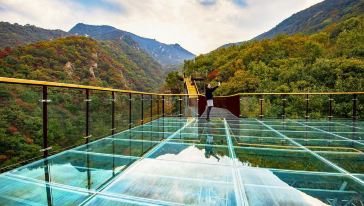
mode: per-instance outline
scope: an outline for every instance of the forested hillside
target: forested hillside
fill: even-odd
[[[50,30],[44,29],[31,25],[27,25],[23,26],[18,24],[13,24],[6,22],[0,22],[0,48],[20,46],[21,45],[28,44],[44,40],[50,40],[58,38],[63,37],[69,36],[70,34],[61,30]]]
[[[144,52],[130,46],[127,42],[121,41],[116,46],[115,42],[105,41],[98,41],[85,37],[68,37],[49,41],[45,41],[13,48],[6,48],[0,51],[0,76],[7,77],[40,80],[88,85],[145,91],[157,90],[162,82],[162,71],[160,65]],[[0,168],[32,158],[41,156],[42,140],[42,107],[39,101],[41,97],[41,87],[4,84],[0,84]],[[50,102],[49,106],[48,131],[49,145],[53,148],[51,152],[53,153],[75,145],[84,143],[85,127],[85,92],[77,89],[70,90],[64,89],[48,88]],[[91,140],[110,135],[111,119],[111,93],[90,91],[90,132],[93,136]],[[116,94],[117,115],[117,131],[126,128],[128,101],[128,95]],[[133,96],[133,112],[132,117],[134,124],[140,124],[140,97]]]
[[[349,18],[358,15],[363,14],[364,10],[364,0],[325,0],[293,15],[280,23],[275,27],[268,31],[256,37],[255,39],[271,38],[279,34],[286,34],[290,35],[298,33],[311,34],[319,31],[329,25]]]
[[[0,76],[7,77],[41,80],[71,83],[75,83],[87,85],[104,86],[124,89],[128,88],[147,91],[157,87],[162,82],[160,65],[143,52],[132,48],[125,43],[120,41],[118,45],[110,42],[98,42],[90,38],[82,37],[68,37],[50,41],[45,41],[14,48],[8,48],[1,51],[0,56]]]
[[[205,55],[201,55],[190,61],[185,61],[184,72],[188,75],[203,77],[207,74],[207,81],[223,81],[222,86],[215,92],[220,95],[228,95],[243,92],[309,92],[332,91],[364,91],[364,17],[360,16],[351,18],[342,22],[328,26],[323,31],[310,35],[299,34],[290,36],[286,35],[279,35],[271,39],[247,42],[241,45],[237,45],[226,48],[221,48]],[[351,117],[351,96],[340,99],[335,99],[335,112],[342,117]],[[311,99],[310,106],[321,111],[311,117],[324,117],[327,112],[327,97],[323,97],[319,100]],[[303,99],[295,101],[296,105],[291,107],[291,112],[297,114],[295,117],[301,117],[304,110],[300,105],[304,105]],[[265,104],[282,104],[277,100],[271,99]],[[280,114],[281,108],[270,115],[277,118]]]
[[[216,91],[220,94],[233,94],[239,92],[274,92],[315,91],[362,91],[364,86],[364,17],[354,17],[338,24],[334,24],[328,27],[323,31],[312,35],[296,35],[290,36],[284,35],[280,35],[272,39],[248,42],[241,45],[234,46],[227,48],[221,48],[205,55],[201,55],[191,61],[187,61],[184,66],[184,71],[188,74],[202,75],[207,72],[210,77],[224,82],[221,87]]]

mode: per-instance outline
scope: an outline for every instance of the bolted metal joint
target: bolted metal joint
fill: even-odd
[[[48,151],[52,149],[52,146],[42,149],[40,149],[39,152],[43,152]]]
[[[88,139],[92,137],[92,135],[88,135],[88,136],[83,137],[83,139]]]
[[[43,100],[38,100],[43,103],[48,103],[53,102],[49,99],[41,99]]]

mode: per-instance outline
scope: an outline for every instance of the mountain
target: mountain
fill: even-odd
[[[222,95],[229,95],[241,92],[295,92],[346,91],[363,91],[364,86],[364,14],[357,16],[328,25],[324,30],[311,34],[279,35],[271,39],[258,40],[245,42],[240,45],[217,49],[207,54],[201,55],[192,60],[186,61],[184,65],[184,74],[190,75],[207,77],[209,81],[217,80],[222,82],[221,86],[215,93]],[[344,103],[337,107],[339,112],[344,116],[350,116],[350,111],[345,109]],[[319,107],[323,106],[318,102],[312,103]]]
[[[255,39],[260,39],[271,38],[279,34],[286,34],[290,35],[298,33],[310,34],[321,30],[330,24],[349,18],[356,15],[364,13],[364,0],[325,0],[293,15],[280,23],[272,29],[254,38]]]
[[[333,23],[336,23],[349,18],[353,16],[356,16],[364,13],[364,0],[326,0],[319,3],[297,13],[286,19],[270,30],[252,39],[255,40],[259,40],[263,39],[272,38],[277,35],[281,34],[285,34],[290,35],[300,33],[307,34],[311,34],[319,31],[323,29],[327,26]],[[239,45],[245,42],[236,42],[234,43],[229,43],[224,45],[218,48],[226,48],[235,45]]]
[[[195,57],[195,55],[183,48],[178,44],[166,44],[159,42],[154,39],[144,38],[129,32],[120,30],[113,27],[104,25],[102,26],[89,25],[81,23],[77,23],[69,32],[73,34],[90,36],[91,37],[100,40],[110,40],[117,41],[129,38],[137,43],[134,47],[142,49],[145,51],[157,61],[165,67],[182,64],[185,60],[191,59]]]
[[[0,50],[0,76],[7,77],[39,80],[61,82],[81,84],[85,85],[104,86],[125,89],[132,89],[144,91],[150,91],[158,87],[163,82],[162,75],[163,72],[160,65],[146,53],[132,47],[123,41],[119,41],[116,46],[115,42],[105,41],[97,41],[90,38],[77,36],[70,36],[72,37],[60,38],[55,40],[38,42],[33,44],[25,45],[9,49]]]
[[[22,45],[36,42],[44,40],[49,40],[69,36],[70,34],[61,30],[50,30],[44,29],[31,25],[27,25],[23,26],[18,24],[13,24],[6,22],[0,22],[0,48],[18,46]]]

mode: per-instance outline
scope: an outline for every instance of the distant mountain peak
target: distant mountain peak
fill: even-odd
[[[82,23],[78,23],[68,32],[79,35],[84,35],[86,34],[93,38],[101,40],[116,40],[128,39],[129,44],[134,44],[134,43],[146,52],[162,65],[167,67],[171,65],[177,65],[182,64],[186,60],[191,59],[195,57],[195,55],[185,49],[177,43],[173,44],[165,44],[160,42],[155,39],[142,37],[126,31],[121,30],[111,26],[105,25],[90,25]]]
[[[277,35],[281,34],[285,34],[290,35],[298,33],[310,34],[321,30],[330,24],[350,17],[357,14],[362,14],[364,11],[364,0],[325,0],[310,7],[294,14],[288,18],[284,20],[276,26],[270,30],[254,38],[255,39],[260,39],[271,38]]]
[[[281,22],[273,28],[268,31],[261,34],[252,39],[255,40],[259,40],[263,39],[272,38],[280,34],[292,35],[297,33],[310,34],[317,32],[323,29],[332,23],[338,22],[344,19],[350,18],[352,16],[359,15],[364,13],[364,0],[325,0],[308,8],[294,14],[289,17]],[[244,42],[237,42],[233,43],[226,44],[220,47],[229,47],[233,45],[239,45]]]
[[[16,23],[12,24],[8,22],[0,22],[0,48],[8,47],[13,47],[26,44],[33,43],[38,41],[51,40],[63,37],[69,36],[68,33],[58,29],[56,30],[50,30],[37,27],[33,25],[27,24],[23,26]]]

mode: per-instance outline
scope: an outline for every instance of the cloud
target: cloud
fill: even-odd
[[[185,48],[197,54],[208,52],[226,43],[248,40],[268,30],[289,16],[323,0],[272,0],[268,2],[264,0],[145,0],[141,1],[137,0],[41,0],[34,1],[21,0],[0,0],[0,20],[23,24],[33,24],[44,28],[68,30],[77,23],[81,22],[89,24],[108,25],[146,37],[153,38],[165,43],[178,43]]]
[[[216,0],[197,0],[200,4],[208,6],[216,4]]]
[[[71,1],[74,3],[77,3],[83,5],[84,5],[89,9],[98,9],[96,8],[107,10],[111,12],[124,12],[124,10],[122,6],[116,2],[111,0],[68,0]]]

